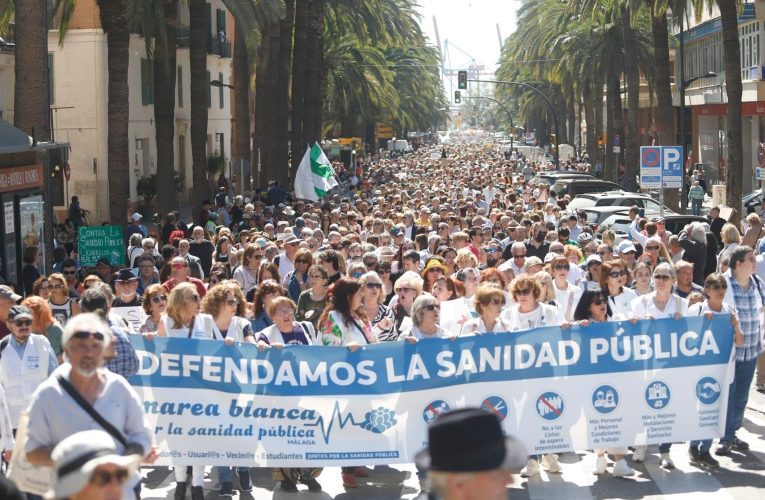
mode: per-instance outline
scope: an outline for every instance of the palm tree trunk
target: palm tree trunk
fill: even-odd
[[[654,45],[655,70],[655,84],[658,114],[658,145],[671,145],[675,143],[674,130],[674,108],[672,104],[672,99],[670,78],[669,39],[666,16],[666,12],[662,11],[652,16],[652,37]],[[679,192],[675,189],[670,189],[665,192],[665,203],[671,210],[679,210]]]
[[[621,166],[620,157],[620,153],[613,153],[613,142],[616,135],[623,135],[623,112],[621,102],[620,88],[621,86],[618,74],[612,69],[608,78],[607,86],[608,116],[608,139],[606,145],[606,157],[609,158],[608,165],[604,177],[614,182],[618,181],[618,172]]]
[[[594,117],[596,140],[604,134],[605,130],[603,120],[604,119],[603,112],[604,90],[603,82],[597,77],[593,83],[593,100],[591,104]],[[606,159],[601,150],[600,144],[598,143],[596,157],[595,161],[599,161],[605,165]],[[608,113],[608,102],[606,109]]]
[[[323,38],[324,30],[325,0],[309,0],[309,16],[307,42],[308,49],[306,56],[306,77],[307,83],[304,101],[304,121],[303,125],[304,139],[308,144],[321,139],[323,98],[326,84],[325,69],[323,65]]]
[[[234,128],[235,146],[233,150],[232,161],[250,162],[252,157],[250,145],[251,129],[250,104],[251,93],[250,84],[250,67],[246,39],[246,32],[238,21],[235,32],[235,43],[233,57],[234,88],[233,92],[235,100],[234,107]],[[240,179],[240,185],[243,190],[249,190],[249,181],[250,175],[244,171],[244,178]]]
[[[207,74],[207,49],[210,33],[207,33],[206,18],[207,7],[205,0],[189,0],[190,22],[190,103],[191,107],[190,118],[190,133],[192,152],[192,170],[193,178],[192,199],[197,203],[210,196],[206,170],[207,160],[208,94],[210,83]]]
[[[630,11],[622,5],[621,13],[624,47],[624,70],[628,93],[628,118],[626,123],[624,144],[625,152],[625,161],[626,187],[630,190],[636,189],[635,180],[639,167],[639,156],[638,149],[640,76],[637,59],[637,38],[635,32],[630,23]]]
[[[128,76],[130,32],[128,18],[128,0],[98,0],[102,30],[107,34],[108,104],[107,108],[108,128],[107,138],[108,156],[109,219],[112,224],[125,224],[130,192],[128,141],[129,109],[129,99]]]
[[[590,163],[594,166],[598,156],[597,145],[598,130],[595,118],[596,110],[593,96],[592,83],[588,81],[583,86],[582,90],[584,111],[586,127],[586,146],[587,153],[590,159]]]
[[[572,91],[572,95],[566,100],[567,109],[566,110],[566,117],[568,124],[568,134],[566,142],[570,145],[576,144],[576,113],[575,109],[576,101],[576,97]]]
[[[270,179],[268,170],[270,163],[268,155],[268,136],[269,126],[268,115],[269,81],[272,77],[269,66],[269,51],[271,45],[267,43],[272,25],[268,24],[261,28],[263,42],[258,47],[256,55],[256,80],[255,103],[255,157],[260,157],[260,169],[257,173],[257,187],[265,187],[264,183]]]
[[[738,214],[742,196],[743,162],[742,117],[741,111],[742,93],[742,85],[740,63],[740,46],[737,19],[737,9],[736,2],[718,0],[722,24],[723,48],[725,67],[726,93],[728,102],[727,109],[728,162],[726,172],[727,187],[726,192],[727,205],[735,209],[731,222],[737,225],[742,214]]]
[[[39,0],[15,0],[15,15],[16,45],[14,99],[14,124],[30,136],[34,135],[38,141],[46,141],[50,139],[50,116],[47,68],[48,55],[46,7],[44,2]]]
[[[296,0],[295,7],[295,16],[294,43],[292,67],[291,124],[291,144],[293,173],[297,169],[304,153],[305,145],[303,125],[304,113],[304,100],[306,89],[306,56],[307,46],[308,12],[309,0]]]
[[[178,199],[175,187],[174,139],[176,68],[176,55],[178,14],[178,0],[164,0],[163,5],[164,16],[165,42],[161,41],[160,37],[155,37],[154,62],[154,82],[155,96],[154,109],[157,155],[157,183],[160,193],[158,200],[161,213],[166,214],[177,206]]]
[[[295,10],[295,0],[285,0],[285,16],[279,24],[279,45],[278,78],[276,82],[274,99],[275,111],[275,126],[273,132],[274,139],[273,144],[274,149],[273,160],[276,171],[276,178],[282,186],[288,186],[290,178],[288,148],[289,136],[289,107],[290,73],[292,58],[292,46]],[[300,153],[294,152],[296,156]]]

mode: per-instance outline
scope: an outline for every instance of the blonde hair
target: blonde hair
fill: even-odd
[[[725,223],[720,231],[720,235],[722,242],[726,245],[732,243],[741,243],[741,235],[736,226],[730,223]]]
[[[180,283],[174,287],[169,296],[167,306],[166,315],[174,321],[174,328],[179,328],[185,325],[182,318],[182,312],[187,303],[193,299],[190,298],[198,292],[195,285],[191,283]]]
[[[478,266],[478,260],[471,250],[467,248],[463,248],[458,250],[456,256],[454,260],[456,266],[461,269],[469,268]]]
[[[544,297],[540,296],[539,300],[543,302],[547,302],[552,301],[556,299],[556,295],[553,286],[553,280],[551,275],[547,271],[541,270],[534,274],[533,277],[538,283],[539,285],[544,284],[546,293]]]
[[[482,315],[484,311],[484,306],[488,305],[489,301],[493,299],[497,299],[504,304],[505,298],[503,290],[490,284],[480,284],[478,287],[473,297],[473,303],[477,314]]]

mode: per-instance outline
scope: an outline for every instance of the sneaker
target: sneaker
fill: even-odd
[[[639,463],[645,461],[646,449],[648,448],[645,446],[637,446],[634,450],[632,456],[632,460]]]
[[[357,478],[354,472],[342,472],[342,478],[343,486],[346,488],[354,488],[358,487],[358,483]]]
[[[561,471],[561,468],[557,460],[558,456],[554,454],[545,454],[542,458],[542,464],[548,472],[553,473],[557,473]]]
[[[695,445],[690,445],[689,448],[689,453],[690,461],[693,465],[694,464],[698,463],[700,459],[700,453],[698,447]]]
[[[708,450],[700,452],[699,462],[710,467],[715,467],[719,466],[719,462],[711,456]]]
[[[187,482],[178,482],[177,481],[176,486],[174,493],[174,500],[185,500],[186,496],[187,484]]]
[[[308,487],[309,491],[314,492],[322,492],[322,487],[318,481],[314,478],[301,478],[300,482]]]
[[[721,456],[726,456],[730,455],[731,448],[731,444],[728,442],[721,441],[719,445],[719,446],[715,452],[716,455]]]
[[[626,460],[622,458],[614,463],[612,472],[613,476],[618,477],[622,477],[631,476],[635,474],[635,472],[628,464]]]
[[[358,467],[356,467],[354,472],[356,476],[356,477],[360,477],[364,478],[369,477],[369,472],[367,468],[362,466]]]
[[[595,468],[593,472],[596,475],[601,475],[605,473],[607,468],[607,459],[603,456],[598,456],[596,460],[596,464]]]
[[[281,491],[293,493],[298,491],[296,484],[289,480],[285,479],[284,479],[280,481],[280,483]]]
[[[765,384],[760,384],[756,385],[756,391],[761,393],[765,393]]]
[[[230,481],[223,481],[225,482],[221,482],[221,484],[219,492],[219,496],[222,496],[229,497],[233,496],[233,483]]]
[[[521,477],[527,478],[538,475],[540,470],[539,467],[539,461],[533,458],[530,458],[527,463],[527,466],[523,469],[521,473]]]
[[[202,486],[193,486],[191,489],[191,496],[192,500],[204,500],[204,490]]]
[[[245,470],[237,471],[238,479],[239,477],[239,482],[240,490],[244,492],[251,492],[253,488],[250,471],[249,468]]]
[[[670,453],[662,453],[660,458],[661,462],[661,467],[667,469],[674,469],[675,465],[669,454]]]
[[[750,449],[749,444],[745,442],[737,437],[734,437],[731,443],[732,448],[739,451],[746,451]]]

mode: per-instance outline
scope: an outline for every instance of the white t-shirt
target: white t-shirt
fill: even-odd
[[[720,314],[736,314],[735,309],[728,304],[722,303],[722,311],[717,311],[710,308],[707,299],[701,303],[697,303],[693,305],[688,308],[688,316],[699,316],[704,315],[707,313],[712,313],[713,315]]]
[[[517,331],[546,326],[559,326],[562,322],[561,317],[556,307],[548,304],[539,303],[537,308],[527,313],[521,313],[517,304],[512,305],[504,310],[503,309],[502,317],[509,326],[509,331]]]
[[[555,301],[558,309],[559,316],[566,321],[572,321],[575,311],[583,292],[582,289],[569,283],[565,290],[560,290],[553,281],[553,287],[556,297]]]
[[[648,294],[638,297],[633,300],[631,305],[632,309],[632,315],[640,318],[644,318],[649,315],[655,319],[668,318],[672,318],[676,312],[683,316],[688,315],[688,300],[675,294],[671,294],[663,311],[656,306],[654,300],[656,293],[655,291]]]
[[[218,340],[223,340],[212,316],[208,314],[200,313],[195,318],[192,327],[188,326],[183,326],[176,328],[175,321],[167,315],[162,315],[160,322],[163,324],[166,337],[199,339]]]
[[[502,319],[502,317],[498,317],[495,322],[494,327],[490,332],[483,322],[482,318],[478,317],[467,321],[463,325],[459,336],[478,335],[485,333],[501,333],[510,331],[509,324],[507,321]]]
[[[622,287],[622,293],[617,296],[609,296],[609,304],[611,308],[613,320],[620,321],[628,319],[632,314],[632,303],[638,296],[634,290],[624,287]]]

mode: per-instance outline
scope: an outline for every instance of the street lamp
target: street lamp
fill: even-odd
[[[687,79],[684,79],[684,54],[682,37],[681,33],[681,52],[680,75],[680,142],[683,149],[683,181],[681,187],[681,212],[685,213],[687,206],[687,193],[685,187],[685,180],[686,176],[685,165],[685,159],[687,156],[685,134],[685,89],[695,81],[706,78],[718,77],[717,73],[711,71],[705,74]]]
[[[212,80],[211,82],[210,80],[210,85],[214,87],[226,87],[230,89],[234,89],[234,86],[227,84],[224,83],[219,80]]]

